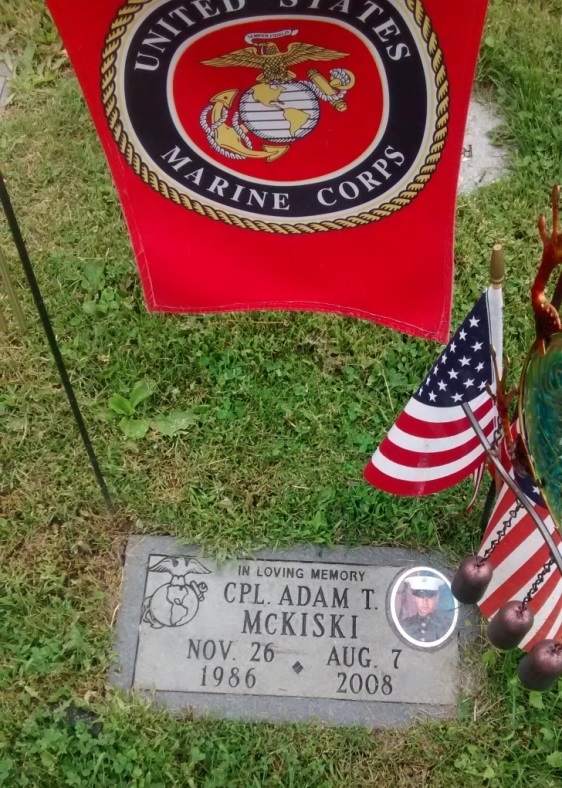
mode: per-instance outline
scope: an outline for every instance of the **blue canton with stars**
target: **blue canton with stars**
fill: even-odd
[[[539,488],[534,480],[529,476],[520,474],[515,470],[515,481],[519,487],[529,500],[536,506],[540,506],[546,509],[546,505],[542,496]]]
[[[486,390],[486,383],[492,384],[493,369],[490,351],[490,334],[487,305],[487,297],[485,293],[464,321],[413,397],[421,403],[437,407],[454,407],[469,402]]]

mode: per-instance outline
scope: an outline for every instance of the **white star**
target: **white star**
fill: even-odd
[[[430,392],[429,394],[429,398],[431,402],[434,402],[436,399],[436,395],[434,392]]]
[[[455,379],[458,377],[458,373],[455,370],[451,369],[448,373],[451,379]]]
[[[453,354],[456,350],[456,344],[454,341],[451,345],[450,349]]]
[[[474,385],[474,380],[470,379],[468,379],[464,382],[464,386],[467,388],[468,388]]]
[[[471,359],[466,358],[466,356],[462,356],[464,357],[460,359],[460,363],[463,367],[468,365],[470,360]]]
[[[475,343],[472,347],[473,350],[476,351],[480,350],[482,348],[483,344],[482,342],[475,342]]]
[[[444,353],[441,359],[441,364],[445,364],[447,359],[446,353]]]
[[[534,494],[538,495],[539,493],[539,488],[535,486],[533,486],[532,491]]]
[[[484,363],[481,362],[477,365],[476,370],[477,372],[481,372],[484,367]]]
[[[480,321],[474,317],[470,319],[470,327],[476,327],[478,326]]]
[[[485,389],[486,387],[486,381],[482,381],[484,382],[480,383],[479,388],[481,391]]]
[[[458,402],[462,400],[462,396],[459,394],[455,394],[453,397],[453,401],[456,402]]]
[[[467,334],[466,333],[463,328],[460,332],[459,335],[459,339],[463,340],[466,339]]]
[[[442,391],[446,389],[447,387],[447,386],[443,381],[439,381],[438,384],[440,390]]]

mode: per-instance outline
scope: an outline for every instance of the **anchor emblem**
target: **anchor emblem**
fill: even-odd
[[[280,146],[264,145],[261,150],[254,150],[247,133],[249,128],[240,123],[239,113],[235,113],[231,126],[226,121],[235,99],[239,92],[238,88],[222,92],[211,99],[211,106],[204,109],[201,118],[201,124],[207,135],[208,142],[215,150],[228,158],[242,159],[247,158],[264,158],[268,161],[273,161],[287,152],[290,146]],[[212,108],[211,117],[211,126],[207,124],[208,110]]]

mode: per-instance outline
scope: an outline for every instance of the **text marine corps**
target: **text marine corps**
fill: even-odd
[[[172,165],[174,170],[181,174],[185,167],[188,171],[182,175],[186,180],[204,188],[207,193],[233,204],[243,204],[249,207],[265,208],[275,211],[291,211],[290,193],[286,192],[248,186],[234,179],[228,179],[203,167],[190,170],[189,166],[194,161],[177,147],[166,153],[161,157]],[[320,205],[328,207],[359,198],[360,196],[384,191],[384,185],[391,177],[393,170],[399,169],[405,161],[403,154],[389,146],[384,150],[384,156],[373,163],[370,170],[364,170],[358,173],[354,180],[341,179],[337,181],[336,185],[315,190],[315,199]]]

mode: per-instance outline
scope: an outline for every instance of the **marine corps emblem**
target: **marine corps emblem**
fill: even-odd
[[[346,53],[298,42],[290,43],[286,52],[282,53],[273,39],[297,35],[299,30],[287,30],[277,32],[248,34],[245,39],[249,45],[261,40],[259,47],[250,46],[220,57],[204,61],[204,65],[217,67],[242,66],[260,70],[256,83],[240,97],[239,110],[234,113],[231,126],[227,124],[228,114],[240,91],[236,89],[217,94],[201,114],[201,122],[209,143],[213,148],[228,158],[264,158],[268,161],[274,161],[288,151],[289,144],[310,134],[317,126],[320,116],[320,100],[328,101],[336,110],[346,111],[345,94],[356,82],[352,72],[341,68],[332,69],[329,82],[317,69],[308,71],[308,80],[297,80],[295,73],[289,70],[289,66],[304,62],[334,60],[346,57]],[[259,151],[254,149],[249,132],[266,142]],[[275,146],[270,143],[285,143]]]
[[[321,232],[351,228],[386,219],[409,204],[429,182],[438,166],[447,137],[449,90],[446,67],[432,23],[420,0],[273,0],[265,4],[259,0],[127,0],[111,26],[103,55],[102,96],[107,119],[120,153],[139,176],[163,197],[208,218],[253,231],[287,234]]]
[[[142,621],[149,624],[153,629],[160,629],[164,627],[180,627],[185,625],[195,618],[208,590],[207,584],[188,579],[189,575],[211,574],[209,570],[196,559],[180,557],[165,557],[149,568],[149,572],[164,573],[169,574],[170,579],[159,587],[149,596],[144,599],[143,606]]]

